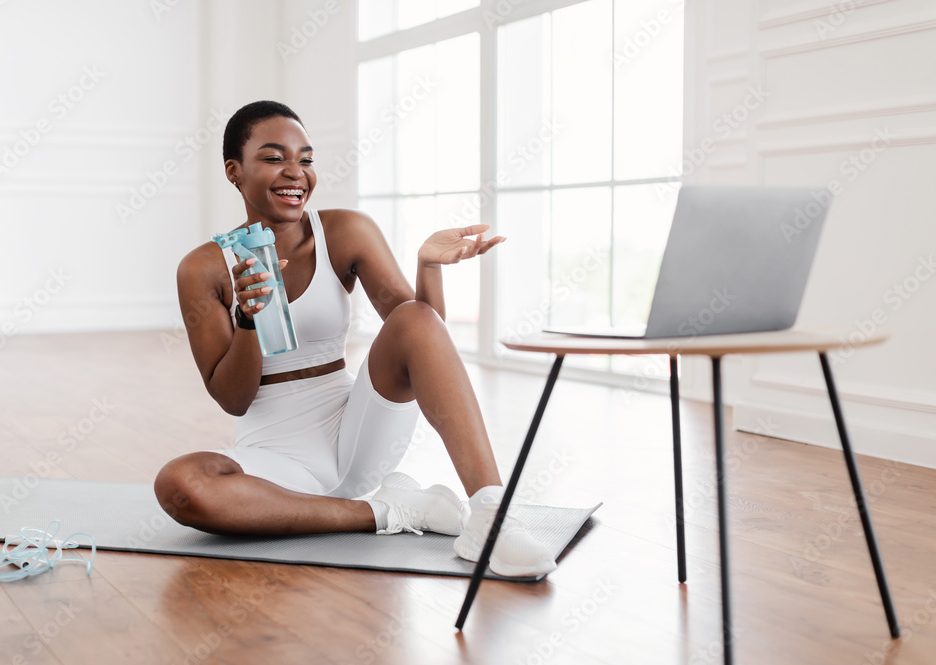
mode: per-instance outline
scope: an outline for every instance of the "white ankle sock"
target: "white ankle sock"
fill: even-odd
[[[469,499],[469,504],[472,509],[476,509],[486,505],[495,504],[499,504],[503,496],[504,491],[504,487],[500,485],[491,485],[483,487],[475,492]]]
[[[377,532],[388,528],[388,518],[389,506],[383,501],[371,499],[365,499],[374,513]]]

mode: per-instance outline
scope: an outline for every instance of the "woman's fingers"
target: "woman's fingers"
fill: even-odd
[[[235,295],[242,311],[250,319],[265,306],[265,296],[272,292],[272,287],[266,286],[259,288],[248,288],[258,283],[273,279],[273,274],[269,272],[258,273],[245,276],[240,276],[256,264],[256,259],[250,258],[235,264],[232,268],[232,273],[235,278]],[[289,259],[279,259],[279,266],[281,270],[288,264]],[[253,305],[247,305],[248,300],[258,301]]]
[[[264,272],[237,278],[235,282],[238,291],[244,291],[250,286],[257,283],[271,280],[273,277],[272,273]]]
[[[500,236],[496,236],[490,239],[479,249],[478,254],[483,254],[496,245],[506,240],[506,237]]]
[[[462,237],[479,234],[489,229],[491,225],[487,224],[477,224],[465,227],[464,227],[459,230],[459,233]]]
[[[255,263],[257,259],[252,258],[236,263],[232,268],[232,272],[236,278],[238,277]]]
[[[464,241],[465,243],[457,256],[457,260],[462,260],[471,258],[477,255],[483,254],[493,247],[505,241],[507,237],[501,236],[496,236],[487,240],[478,239],[474,241]]]
[[[253,306],[242,305],[241,310],[249,319],[253,319],[256,314],[264,308],[265,304],[261,302]]]
[[[237,296],[238,298],[238,302],[243,305],[247,304],[247,300],[254,300],[262,298],[272,292],[272,287],[267,286],[259,289],[250,289],[238,292]]]

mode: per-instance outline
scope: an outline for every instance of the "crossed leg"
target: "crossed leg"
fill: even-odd
[[[479,488],[501,483],[479,406],[463,364],[440,316],[427,304],[417,300],[401,303],[388,315],[369,352],[368,368],[373,386],[385,399],[404,403],[415,398],[427,420],[438,431],[469,497]],[[210,533],[229,534],[279,535],[347,531],[375,531],[374,513],[366,501],[314,495],[289,490],[262,478],[246,474],[237,462],[219,453],[203,451],[180,456],[167,463],[155,478],[154,487],[159,504],[178,522]]]

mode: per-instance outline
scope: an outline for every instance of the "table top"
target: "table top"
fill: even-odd
[[[586,337],[542,332],[525,337],[502,338],[500,342],[509,349],[520,351],[545,352],[560,355],[584,354],[625,355],[696,355],[719,356],[734,354],[757,354],[812,351],[816,352],[847,348],[855,348],[881,343],[890,336],[888,332],[878,331],[871,334],[865,334],[856,330],[816,331],[790,329],[781,331],[650,339],[627,339]]]

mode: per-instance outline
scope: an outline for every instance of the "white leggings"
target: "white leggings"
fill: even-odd
[[[257,476],[298,492],[347,498],[358,498],[376,489],[384,477],[398,466],[413,436],[420,411],[416,400],[403,403],[393,402],[380,395],[371,383],[366,355],[356,377],[345,368],[320,376],[261,386],[247,412],[236,420],[233,448],[211,451],[223,454],[240,464],[246,474]]]

